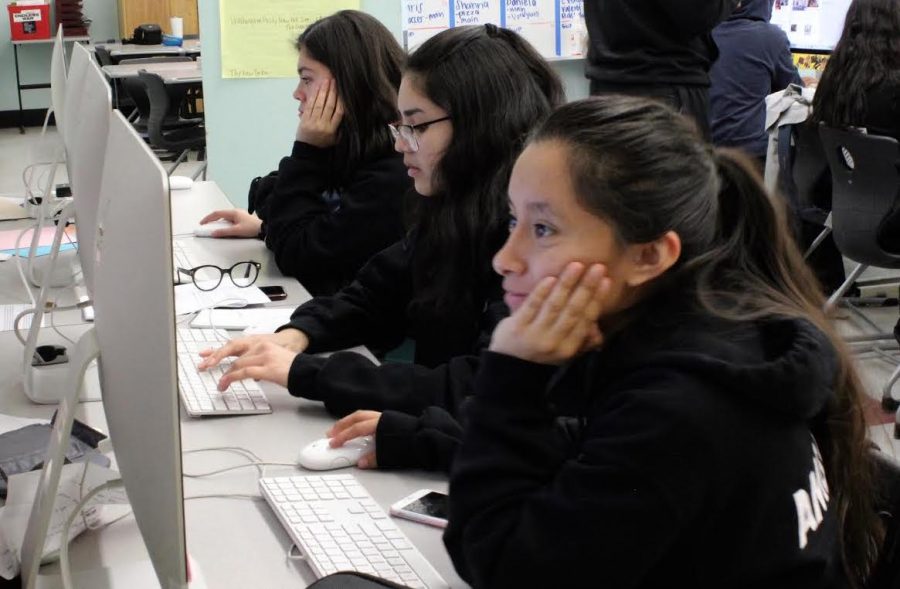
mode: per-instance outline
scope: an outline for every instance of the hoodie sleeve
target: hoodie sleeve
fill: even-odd
[[[406,306],[411,297],[412,282],[410,266],[411,246],[406,239],[378,253],[358,272],[354,281],[333,296],[316,297],[296,309],[292,315],[290,323],[280,328],[293,327],[305,333],[310,341],[307,353],[326,352],[361,345],[383,350],[398,346],[406,335]]]
[[[332,414],[339,417],[361,409],[381,411],[392,410],[417,416],[429,406],[436,406],[454,415],[458,415],[460,405],[471,393],[479,361],[479,356],[465,356],[452,358],[449,362],[432,368],[414,364],[398,363],[373,364],[368,358],[353,352],[338,352],[326,358],[299,353],[289,370],[288,389],[292,395],[324,402],[326,409]]]
[[[449,471],[451,465],[462,435],[462,426],[451,414],[439,407],[428,407],[418,416],[392,411],[384,411],[379,420],[376,432],[376,458],[379,469],[417,468],[431,470]]]
[[[326,202],[321,194],[329,187],[330,151],[300,142],[295,142],[291,155],[280,162],[276,185],[267,203],[266,226],[266,245],[273,252],[277,266],[283,274],[298,278],[310,292],[318,293],[332,289],[339,277],[350,276],[374,254],[402,236],[402,200],[408,187],[408,180],[401,159],[394,154],[364,162],[351,177],[342,179],[338,206]]]

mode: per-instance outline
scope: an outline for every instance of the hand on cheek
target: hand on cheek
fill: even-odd
[[[569,263],[559,277],[548,277],[541,281],[516,311],[509,317],[500,322],[493,335],[489,349],[526,360],[546,364],[560,364],[602,343],[602,335],[597,325],[597,321],[603,310],[603,302],[610,289],[610,281],[602,264],[595,264],[587,268],[580,262]]]

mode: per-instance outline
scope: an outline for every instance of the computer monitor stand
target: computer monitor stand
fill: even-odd
[[[77,406],[78,398],[88,366],[99,357],[99,349],[95,331],[91,328],[80,337],[75,345],[68,365],[65,392],[61,399],[52,430],[45,460],[25,534],[21,555],[21,577],[23,589],[62,587],[61,578],[57,575],[40,575],[39,570],[43,550],[52,518],[67,447]],[[129,587],[129,589],[158,588],[159,583],[151,561],[139,561],[122,563],[115,567],[86,570],[73,575],[76,586],[100,589]],[[191,578],[190,589],[205,589],[202,575],[198,566],[191,559],[190,564]]]
[[[68,372],[66,349],[60,346],[38,346],[38,340],[50,293],[50,284],[44,284],[41,288],[26,339],[23,361],[23,383],[26,396],[35,403],[58,403],[67,389],[66,380]],[[66,221],[74,216],[74,203],[69,203],[59,215],[60,222],[55,233],[47,263],[47,268],[54,268],[58,260],[60,246]],[[84,399],[99,399],[99,387],[96,363],[92,363],[88,368],[88,373],[85,383],[86,393]]]
[[[45,283],[52,287],[67,286],[73,282],[74,270],[71,257],[67,257],[53,262],[45,260],[43,256],[38,256],[41,234],[46,224],[56,219],[58,223],[57,230],[64,230],[67,222],[73,218],[72,198],[61,199],[52,194],[56,170],[59,163],[52,163],[49,180],[41,197],[40,204],[36,205],[37,209],[36,221],[29,249],[26,276],[29,282],[36,287],[42,287]],[[68,216],[64,216],[66,209],[69,209]],[[55,250],[58,251],[58,243]]]

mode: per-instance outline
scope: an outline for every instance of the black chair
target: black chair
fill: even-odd
[[[166,85],[166,90],[170,97],[170,104],[179,106],[163,124],[166,129],[193,125],[197,123],[195,119],[203,118],[202,113],[197,113],[196,108],[190,108],[196,101],[193,85],[187,84]],[[149,104],[146,99],[136,95],[142,95],[146,93],[131,83],[123,83],[127,91],[135,102],[139,115],[132,123],[139,131],[146,131],[146,120],[149,115]],[[119,62],[120,65],[137,64],[152,64],[192,62],[192,58],[185,56],[156,56],[124,59]]]
[[[109,50],[104,47],[100,45],[96,45],[94,48],[95,55],[99,64],[102,66],[109,65],[114,65],[114,62],[110,54]]]
[[[172,106],[168,92],[162,78],[156,74],[140,71],[137,77],[143,84],[146,91],[150,107],[147,129],[149,142],[152,148],[163,151],[168,154],[177,154],[173,163],[167,172],[171,174],[180,162],[185,160],[190,150],[198,150],[198,160],[205,160],[205,127],[199,121],[192,125],[166,129],[163,124],[167,119],[172,111]],[[205,162],[195,175],[205,174]]]
[[[829,298],[826,309],[831,308],[869,266],[900,270],[900,252],[887,251],[880,245],[879,232],[885,221],[900,213],[898,194],[900,190],[900,151],[897,140],[893,138],[865,134],[858,131],[832,128],[822,125],[819,133],[832,176],[832,225],[834,240],[842,255],[857,264],[845,281]],[[882,406],[888,410],[898,410],[898,403],[891,396],[891,388],[900,377],[899,365],[882,389]],[[893,333],[847,338],[851,342],[874,341],[897,338]],[[900,437],[900,411],[895,426],[895,437]]]

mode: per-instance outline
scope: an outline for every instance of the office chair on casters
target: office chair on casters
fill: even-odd
[[[896,139],[866,134],[856,131],[832,128],[822,125],[819,130],[833,183],[832,202],[832,223],[834,240],[842,255],[857,264],[845,281],[831,296],[826,304],[826,310],[832,308],[859,276],[870,266],[900,270],[900,253],[887,252],[879,243],[879,230],[883,222],[893,211],[900,187],[900,150]],[[900,405],[891,395],[891,388],[900,377],[899,365],[882,389],[882,406],[887,410],[897,410]],[[847,339],[852,343],[898,339],[894,332]],[[900,437],[900,412],[898,412],[894,438]]]
[[[171,129],[166,129],[163,124],[172,109],[172,105],[165,85],[161,77],[155,74],[142,71],[138,75],[138,79],[144,84],[150,104],[150,111],[147,129],[150,146],[155,149],[174,154],[178,154],[173,163],[166,172],[171,175],[178,165],[185,160],[190,150],[195,149],[199,151],[198,160],[205,160],[205,128],[201,122],[193,125]],[[206,161],[201,166],[194,175],[194,179],[202,173],[205,179]],[[176,110],[180,106],[175,104]]]

